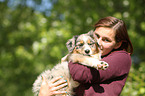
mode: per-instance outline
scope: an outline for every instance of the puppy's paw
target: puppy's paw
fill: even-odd
[[[98,64],[98,69],[104,70],[108,68],[109,66],[109,64],[108,63],[104,61],[100,61],[100,64]]]

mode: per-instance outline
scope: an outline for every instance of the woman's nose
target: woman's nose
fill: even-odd
[[[101,45],[101,39],[99,39],[101,38],[97,39],[97,42],[100,47]]]
[[[97,40],[99,48],[102,49],[103,49],[102,44],[102,40],[100,39]]]

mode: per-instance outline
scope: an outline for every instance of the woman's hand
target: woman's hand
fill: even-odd
[[[61,81],[62,77],[58,77],[53,79],[52,81],[48,82],[47,81],[45,77],[43,75],[42,78],[42,82],[39,94],[39,96],[48,96],[60,94],[65,94],[68,92],[64,91],[56,91],[68,85],[66,80],[62,80]]]

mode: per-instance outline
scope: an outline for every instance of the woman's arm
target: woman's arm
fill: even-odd
[[[109,66],[106,70],[96,70],[96,69],[81,65],[81,64],[70,62],[69,65],[70,73],[73,79],[79,82],[80,83],[96,83],[94,82],[100,83],[104,81],[112,79],[125,75],[127,75],[129,72],[131,64],[131,60],[130,56],[127,52],[123,51],[116,51],[111,53],[107,56],[102,59],[102,61],[108,62]]]

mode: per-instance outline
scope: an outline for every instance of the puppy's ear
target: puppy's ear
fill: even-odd
[[[88,35],[92,38],[93,38],[95,42],[97,47],[100,47],[98,43],[97,44],[97,40],[94,36],[94,32],[95,31],[91,30],[86,34]]]
[[[94,38],[93,33],[95,31],[91,30],[86,34],[88,35],[93,38]]]
[[[78,35],[74,36],[73,37],[73,38],[68,40],[66,44],[67,48],[70,54],[74,49],[76,44],[76,41],[78,37]]]

